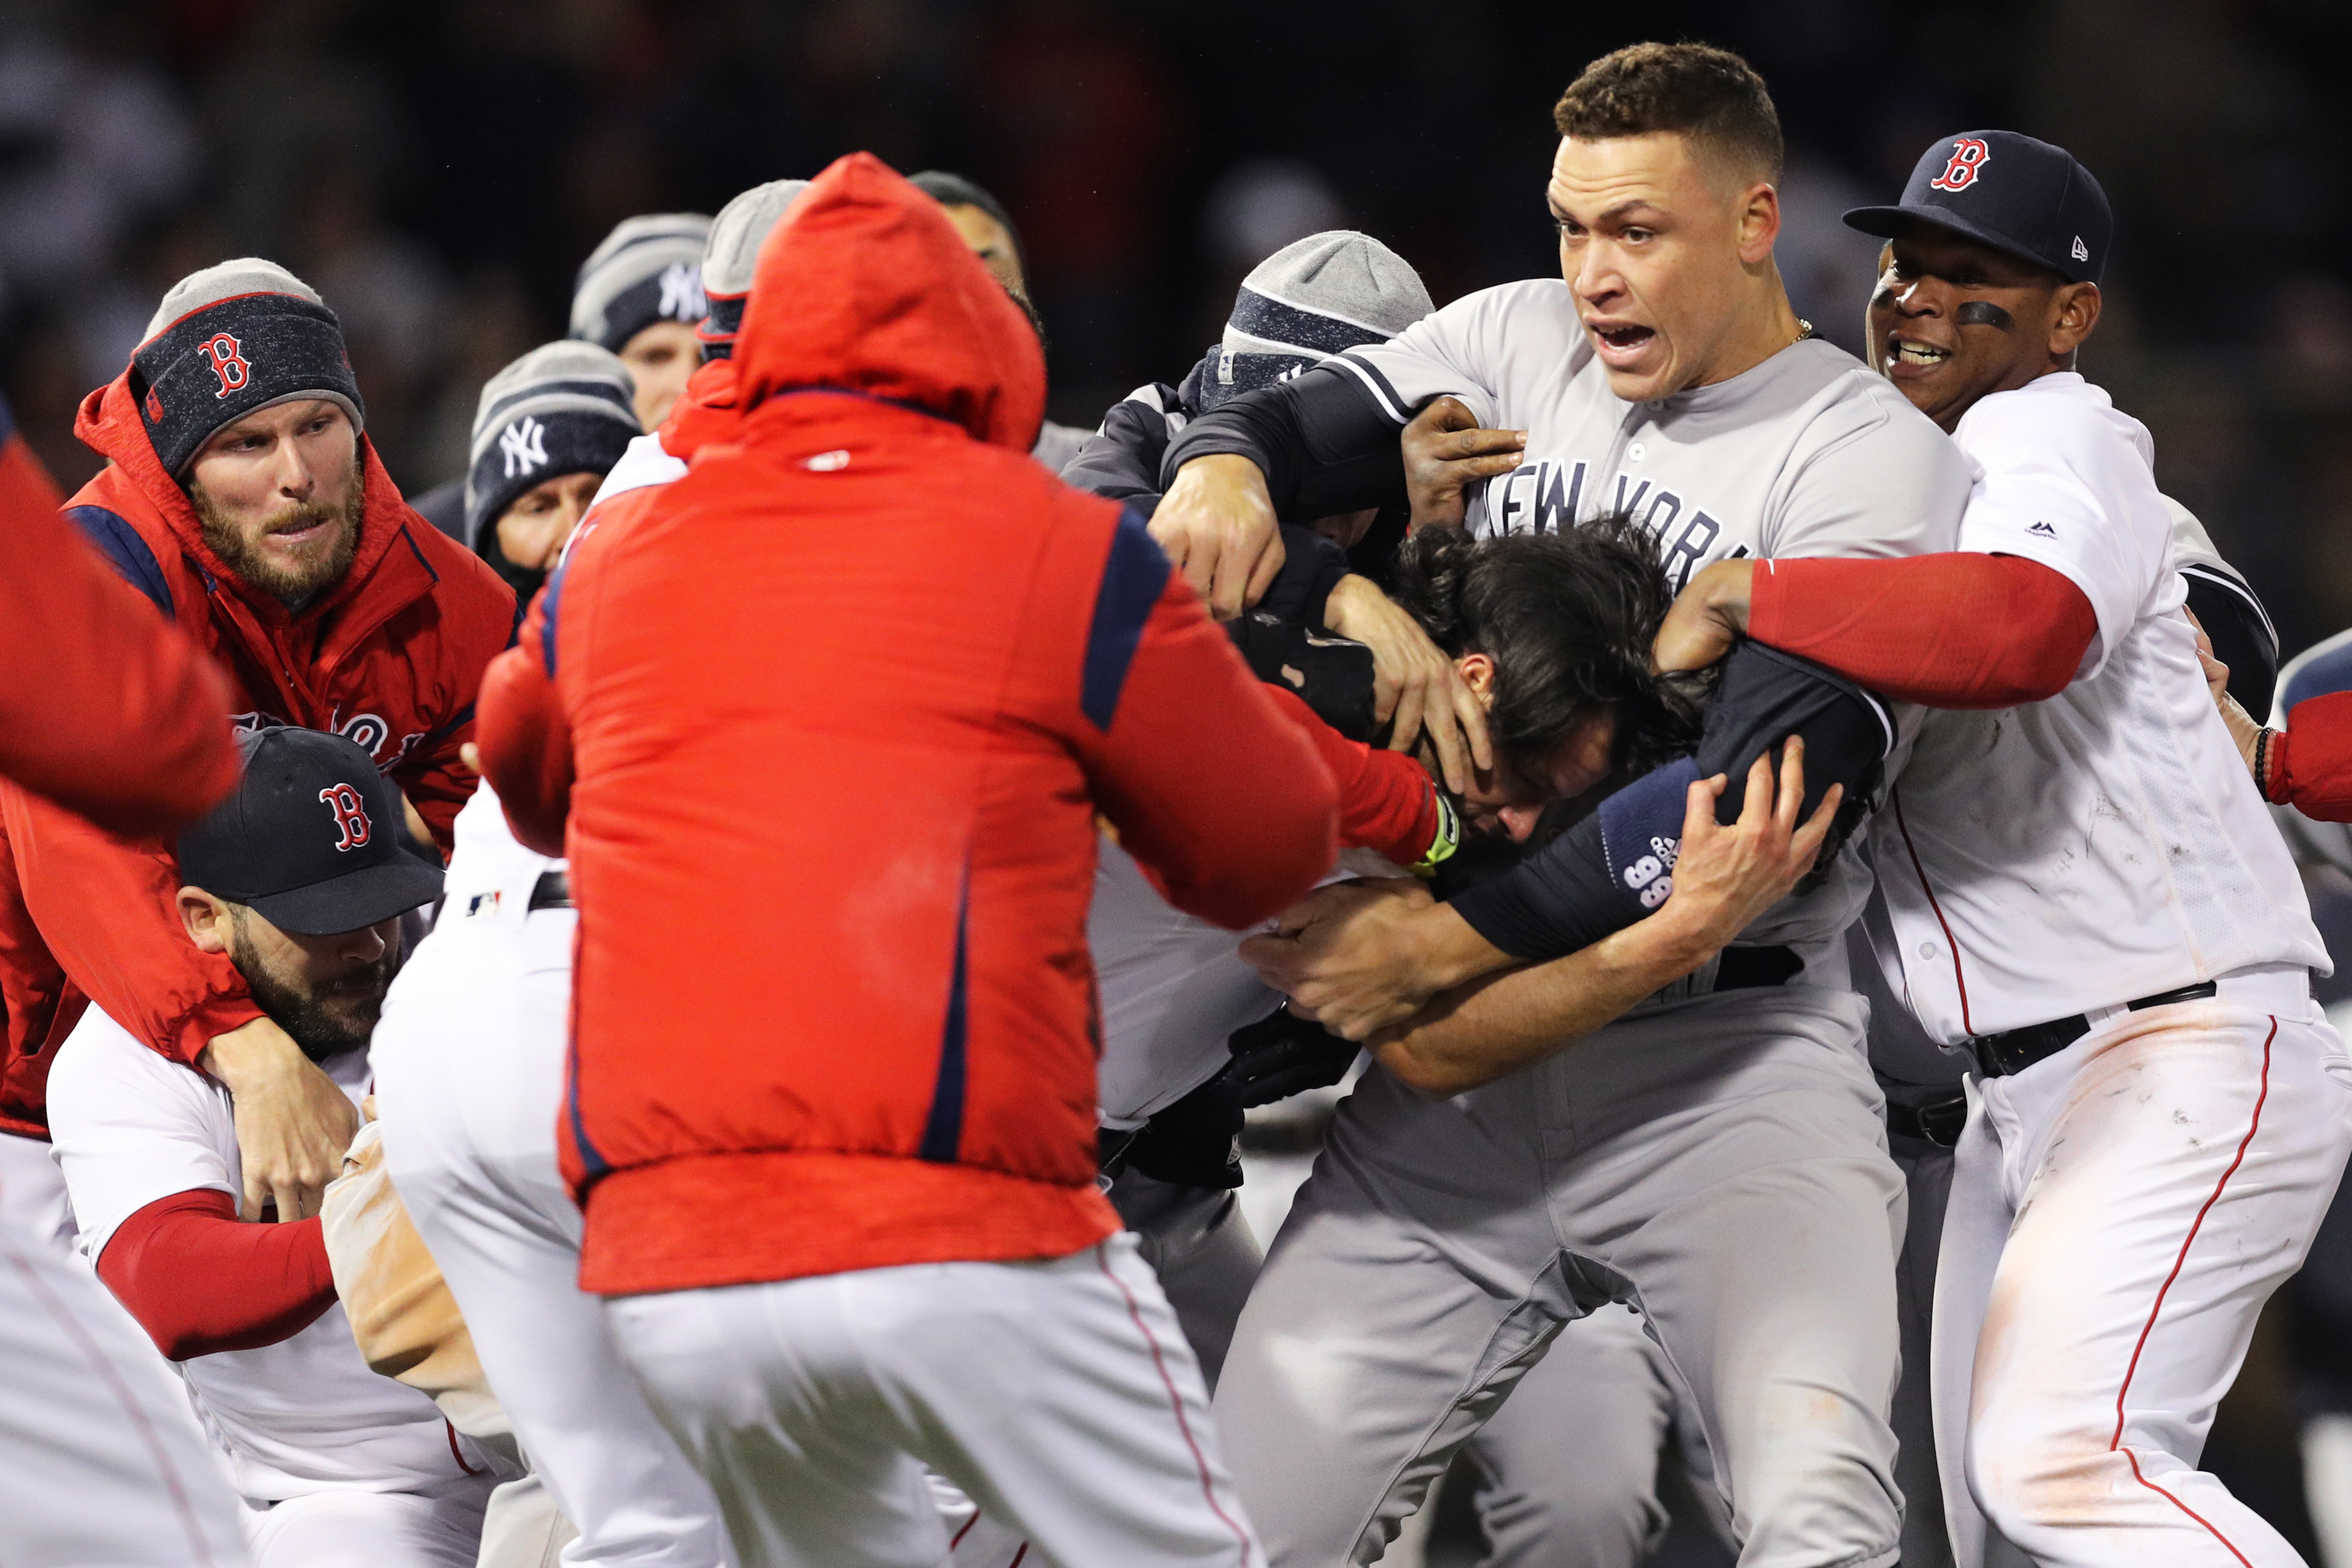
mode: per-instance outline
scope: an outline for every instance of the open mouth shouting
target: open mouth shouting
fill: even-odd
[[[1657,337],[1654,329],[1645,325],[1596,319],[1584,323],[1600,357],[1611,368],[1628,368],[1637,362]]]

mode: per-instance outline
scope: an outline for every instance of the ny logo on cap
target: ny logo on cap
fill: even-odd
[[[684,263],[671,263],[659,277],[661,296],[657,316],[683,321],[700,319],[707,314],[708,308],[698,267]]]
[[[199,346],[198,351],[208,360],[221,384],[215,398],[225,399],[247,387],[250,382],[251,366],[242,355],[240,340],[223,331]]]
[[[1990,151],[1986,142],[1979,138],[1956,138],[1948,163],[1943,172],[1930,182],[1931,188],[1950,192],[1961,191],[1975,183],[1981,166],[1990,160]]]
[[[334,848],[340,852],[365,845],[372,836],[372,826],[362,797],[356,788],[348,783],[338,783],[321,790],[317,798],[331,809],[341,837]]]
[[[498,444],[505,462],[504,476],[509,478],[528,475],[547,464],[549,459],[544,442],[544,427],[531,416],[526,415],[512,423],[500,434]]]

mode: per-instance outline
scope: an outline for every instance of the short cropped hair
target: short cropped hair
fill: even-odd
[[[1663,132],[1685,134],[1705,160],[1750,179],[1778,181],[1783,162],[1783,142],[1777,112],[1761,77],[1739,55],[1695,43],[1643,43],[1624,47],[1592,62],[1567,89],[1553,110],[1556,128],[1563,137],[1597,141]]]

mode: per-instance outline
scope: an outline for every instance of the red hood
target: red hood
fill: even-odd
[[[214,578],[243,588],[238,596],[266,624],[325,614],[360,593],[413,514],[364,435],[359,440],[364,472],[361,536],[352,567],[336,587],[295,614],[274,597],[244,582],[203,540],[201,525],[187,493],[165,472],[155,455],[129,388],[129,371],[86,397],[78,411],[74,433],[85,444],[110,459],[122,476],[153,507],[180,547]]]
[[[937,203],[868,152],[837,159],[793,204],[763,245],[734,357],[744,413],[781,392],[818,388],[849,391],[906,405],[959,423],[975,438],[1025,453],[1034,443],[1043,417],[1045,381],[1043,350],[1025,315],[961,240]]]
[[[684,392],[656,432],[662,448],[672,456],[688,462],[703,446],[740,438],[741,412],[737,397],[737,365],[730,358],[706,361],[692,375]]]

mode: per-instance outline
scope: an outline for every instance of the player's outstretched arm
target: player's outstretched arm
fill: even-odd
[[[1793,737],[1787,744],[1776,787],[1769,758],[1759,757],[1748,773],[1743,810],[1732,826],[1718,826],[1717,806],[1727,782],[1721,775],[1690,784],[1674,892],[1656,915],[1563,959],[1493,977],[1444,996],[1412,1020],[1374,1037],[1370,1043],[1385,1067],[1411,1086],[1432,1096],[1458,1094],[1532,1065],[1609,1023],[1663,987],[1697,969],[1811,870],[1827,838],[1843,790],[1832,785],[1810,820],[1799,821],[1805,790],[1802,740]]]

